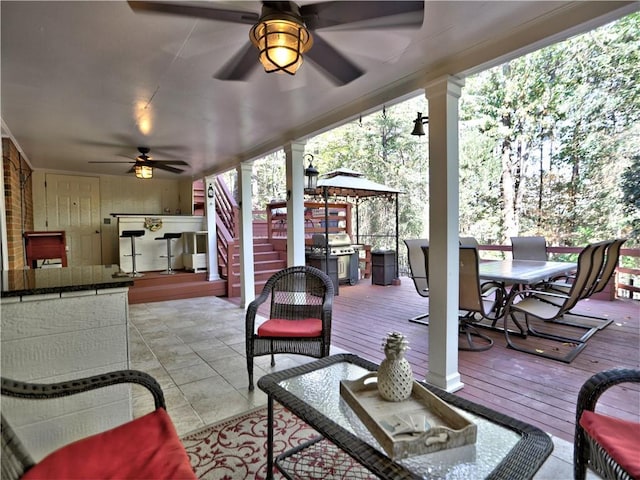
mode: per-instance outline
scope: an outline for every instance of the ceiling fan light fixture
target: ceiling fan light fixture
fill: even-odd
[[[275,11],[265,6],[263,10],[263,14],[257,24],[252,27],[249,36],[252,43],[260,52],[259,59],[267,73],[276,72],[294,75],[303,62],[303,54],[309,50],[314,42],[299,14]]]
[[[135,171],[135,175],[137,178],[144,179],[151,179],[153,176],[153,168],[149,166],[143,165],[136,165],[134,169]]]

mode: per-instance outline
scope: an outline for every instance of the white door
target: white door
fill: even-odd
[[[99,179],[95,177],[88,177],[52,174],[46,174],[46,189],[47,231],[64,230],[66,233],[66,238],[68,266],[76,266],[97,265],[102,264],[100,226],[100,210]]]

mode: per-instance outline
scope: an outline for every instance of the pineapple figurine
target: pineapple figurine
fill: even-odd
[[[377,381],[379,394],[386,400],[399,402],[408,399],[411,395],[414,380],[412,370],[410,364],[404,357],[404,353],[408,347],[408,342],[402,334],[398,332],[390,332],[387,336],[383,344],[385,354],[385,358],[382,362],[378,370],[378,377]]]

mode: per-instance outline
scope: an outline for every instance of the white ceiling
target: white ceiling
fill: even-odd
[[[639,2],[463,1],[425,3],[425,22],[420,30],[336,31],[319,30],[318,34],[367,72],[361,77],[345,86],[336,86],[307,61],[295,76],[267,74],[258,67],[246,82],[216,80],[211,76],[247,41],[249,26],[166,15],[134,13],[125,1],[36,2],[3,0],[0,4],[1,26],[1,107],[3,134],[11,136],[34,168],[86,174],[125,175],[130,164],[91,164],[87,162],[134,159],[137,145],[149,146],[154,159],[182,159],[189,163],[184,176],[195,178],[228,169],[241,161],[254,159],[281,147],[286,142],[304,138],[411,95],[417,95],[429,80],[447,74],[462,75],[618,18],[639,8]],[[220,6],[260,13],[261,4],[257,1],[215,2]],[[155,172],[158,177],[175,178],[171,173]]]

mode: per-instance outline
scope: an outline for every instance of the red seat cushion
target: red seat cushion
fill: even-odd
[[[634,478],[640,478],[640,456],[638,453],[640,445],[640,423],[632,422],[585,410],[581,416],[580,420],[580,424],[590,437],[594,439],[610,456]]]
[[[187,454],[167,413],[162,407],[151,413],[110,430],[76,441],[53,452],[25,473],[23,479],[150,479],[196,479]]]
[[[322,320],[313,318],[308,318],[299,320],[273,319],[268,320],[258,327],[258,336],[265,337],[317,337],[321,335],[322,331]]]

